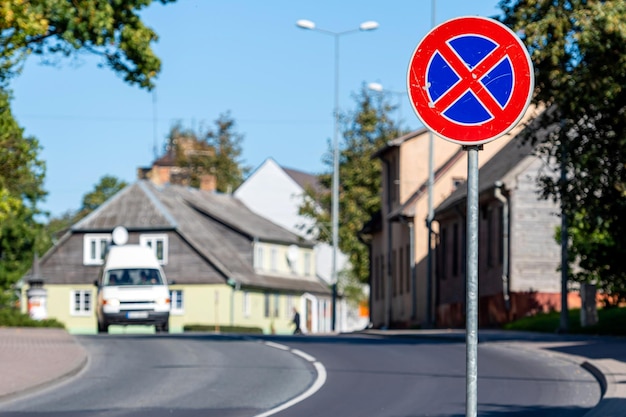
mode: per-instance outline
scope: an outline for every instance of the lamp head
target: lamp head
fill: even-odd
[[[367,21],[360,24],[359,29],[362,31],[376,30],[379,26],[378,22],[374,21]]]
[[[383,91],[383,87],[382,84],[376,82],[372,82],[367,85],[368,89],[378,92],[382,92]]]
[[[301,19],[296,22],[296,24],[297,26],[303,29],[311,30],[315,29],[315,23],[309,20],[303,19]]]

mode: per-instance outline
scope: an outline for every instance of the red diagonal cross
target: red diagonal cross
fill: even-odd
[[[468,90],[471,90],[487,110],[491,113],[494,118],[498,118],[502,113],[502,109],[499,103],[496,101],[479,80],[496,66],[506,55],[505,48],[499,47],[493,51],[472,69],[469,69],[467,65],[454,53],[448,44],[444,42],[438,50],[442,57],[450,66],[461,79],[456,84],[434,102],[434,109],[441,113],[449,107]]]

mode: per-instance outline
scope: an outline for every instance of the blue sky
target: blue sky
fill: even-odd
[[[339,105],[342,112],[354,110],[354,95],[366,83],[377,82],[390,92],[389,100],[400,104],[397,117],[402,117],[404,127],[415,128],[421,126],[404,92],[407,67],[415,47],[431,28],[431,0],[398,1],[338,0],[181,0],[165,6],[155,3],[143,12],[144,21],[161,37],[153,47],[163,63],[155,94],[128,85],[108,68],[100,68],[98,59],[88,55],[58,60],[55,66],[44,66],[38,57],[30,57],[21,75],[12,81],[14,115],[27,134],[38,138],[43,148],[41,155],[47,165],[45,188],[50,193],[41,207],[55,215],[80,208],[82,198],[105,175],[112,175],[129,182],[135,181],[138,167],[149,166],[154,159],[154,149],[161,153],[170,127],[177,122],[196,130],[211,127],[220,114],[229,112],[236,123],[236,131],[244,135],[242,163],[254,169],[270,156],[283,166],[313,173],[324,172],[322,158],[333,132],[334,80],[334,40],[332,36],[296,27],[295,22],[300,19],[315,21],[317,27],[337,32],[355,29],[364,21],[376,20],[380,26],[374,31],[353,33],[340,37],[339,72]],[[435,24],[460,16],[493,16],[499,14],[496,0],[435,0]]]

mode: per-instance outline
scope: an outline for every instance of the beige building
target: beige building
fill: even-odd
[[[44,316],[60,320],[71,333],[96,333],[95,302],[98,288],[94,286],[115,226],[124,226],[129,232],[129,243],[145,245],[153,249],[169,281],[171,301],[170,332],[181,332],[185,325],[206,325],[261,329],[265,333],[289,333],[294,330],[291,322],[294,307],[300,311],[303,331],[310,333],[325,331],[324,323],[329,315],[330,292],[326,284],[315,276],[315,262],[314,243],[296,235],[249,210],[243,203],[231,195],[209,192],[176,185],[156,185],[144,179],[123,189],[92,213],[74,225],[39,261],[40,288],[46,295]],[[110,331],[124,331],[116,326],[111,326]],[[30,288],[24,287],[24,299]]]
[[[371,319],[373,327],[404,327],[433,325],[435,320],[435,280],[434,245],[439,232],[437,223],[432,224],[432,235],[430,239],[427,221],[429,210],[429,151],[432,143],[434,181],[432,189],[432,207],[436,209],[467,177],[467,157],[463,147],[434,135],[431,142],[429,130],[421,129],[391,141],[374,155],[382,161],[382,204],[380,215],[372,219],[362,232],[362,237],[371,247],[370,301]],[[502,137],[484,145],[479,154],[479,167],[486,163],[514,138],[535,114],[535,110],[529,110],[519,125]],[[431,249],[429,263],[429,244]]]

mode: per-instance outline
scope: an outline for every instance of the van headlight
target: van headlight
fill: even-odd
[[[116,308],[120,306],[120,302],[118,299],[112,298],[114,299],[105,299],[104,301],[104,305],[109,306]]]
[[[170,298],[167,298],[163,297],[161,298],[157,298],[155,301],[156,304],[159,305],[169,305],[170,303]]]

